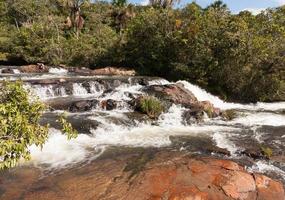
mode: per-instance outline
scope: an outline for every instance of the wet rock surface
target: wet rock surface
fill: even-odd
[[[69,111],[72,112],[82,112],[91,110],[96,108],[99,103],[99,101],[95,99],[91,99],[93,100],[83,100],[72,103],[68,108]]]
[[[254,199],[259,200],[284,200],[284,191],[282,184],[263,175],[249,173],[245,171],[243,167],[232,161],[205,157],[197,157],[181,152],[170,152],[154,150],[145,151],[140,149],[135,151],[126,149],[122,151],[108,151],[99,158],[88,165],[67,170],[64,170],[60,173],[47,176],[40,179],[35,178],[38,173],[37,169],[33,172],[29,171],[25,174],[18,174],[12,171],[1,176],[1,190],[3,191],[0,197],[7,200],[14,199],[22,199],[26,200],[35,199],[42,199],[65,200],[69,199],[78,200],[92,199],[125,200],[154,200],[158,199],[175,200],[195,199],[208,200],[234,200],[250,200]],[[13,193],[14,188],[9,186],[9,177],[13,177],[14,180],[24,178],[25,184],[19,185]]]
[[[12,68],[5,68],[1,70],[1,73],[6,74],[14,74],[14,72]]]
[[[53,110],[65,110],[71,112],[76,112],[92,110],[94,108],[96,108],[99,103],[99,101],[95,99],[91,98],[92,99],[73,98],[70,98],[66,97],[67,98],[59,98],[48,101],[46,101],[46,103],[52,111]]]
[[[163,101],[168,102],[169,106],[173,103],[178,104],[180,104],[186,107],[191,107],[196,104],[198,103],[198,101],[194,95],[193,93],[188,90],[185,89],[182,85],[176,84],[170,84],[168,85],[154,85],[148,86],[143,89],[143,91],[152,96],[154,96],[158,98]]]
[[[116,75],[117,76],[133,76],[137,73],[133,70],[131,70],[124,68],[110,67],[106,67],[92,70],[87,68],[75,68],[71,67],[66,69],[70,70],[68,71],[70,72],[79,73],[77,74],[84,75],[97,75],[112,76]]]
[[[44,73],[49,72],[49,67],[44,65],[45,64],[39,63],[35,65],[30,65],[20,66],[19,69],[22,73]]]
[[[185,119],[186,123],[190,124],[194,121],[198,122],[202,120],[203,111],[204,112],[211,118],[217,117],[221,115],[221,112],[219,108],[215,108],[213,104],[212,104],[208,101],[198,101],[197,99],[192,92],[188,90],[181,84],[169,84],[167,85],[153,85],[147,86],[142,90],[145,92],[149,95],[154,96],[162,101],[166,106],[168,108],[173,104],[177,104],[187,108],[189,109],[188,111],[184,112],[183,116]]]
[[[83,116],[77,115],[70,115],[66,117],[67,119],[77,131],[83,134],[92,134],[92,130],[94,130],[101,124],[95,120],[90,119],[90,115],[87,115],[87,114]],[[54,128],[59,130],[63,128],[61,126],[60,124],[57,120],[59,119],[60,114],[54,113],[45,113],[40,121],[41,124],[49,124],[51,128]]]

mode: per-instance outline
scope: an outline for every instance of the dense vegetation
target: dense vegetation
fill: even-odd
[[[32,145],[42,146],[48,138],[48,125],[40,125],[39,121],[46,106],[37,99],[31,99],[32,95],[24,89],[21,82],[17,82],[13,83],[9,82],[3,82],[0,87],[0,169],[10,168],[15,166],[21,159],[30,159],[30,153],[28,147]],[[77,131],[72,128],[71,124],[67,122],[63,116],[60,116],[59,121],[62,126],[62,131],[67,134],[69,139],[77,136]]]
[[[98,1],[94,3],[84,0],[0,0],[0,60],[10,63],[32,63],[41,62],[52,65],[64,64],[74,66],[85,66],[93,68],[111,65],[118,66],[123,66],[136,69],[140,74],[161,76],[172,80],[185,79],[198,84],[227,99],[245,101],[262,101],[285,100],[284,70],[285,66],[285,7],[269,9],[255,16],[248,11],[232,14],[222,2],[218,1],[204,9],[194,3],[178,9],[170,8],[174,1],[160,1],[152,0],[150,6],[127,5],[124,0],[115,0],[111,3]]]

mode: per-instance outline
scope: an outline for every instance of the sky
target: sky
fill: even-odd
[[[244,10],[248,10],[256,14],[262,10],[266,9],[267,8],[277,7],[283,5],[285,5],[285,0],[223,0],[223,2],[227,4],[230,9],[233,13],[237,13],[240,11]],[[203,7],[205,7],[214,2],[214,0],[195,0],[196,2],[197,3]],[[143,4],[143,5],[147,4],[148,0],[130,0],[130,2],[138,4]],[[179,6],[182,6],[193,1],[194,0],[180,0],[180,2]]]

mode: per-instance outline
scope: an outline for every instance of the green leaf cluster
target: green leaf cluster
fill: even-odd
[[[141,112],[147,114],[150,118],[155,119],[157,119],[162,112],[164,111],[164,107],[162,103],[156,98],[151,96],[143,96],[143,97],[139,99],[139,103],[138,107]]]
[[[21,159],[29,160],[30,158],[29,146],[34,145],[42,147],[48,138],[48,125],[40,125],[39,121],[46,107],[41,101],[24,88],[22,82],[18,81],[16,82],[9,82],[1,82],[0,89],[0,169],[10,168],[16,166]],[[77,131],[72,128],[71,124],[67,122],[65,118],[62,115],[59,120],[62,126],[62,130],[67,135],[69,139],[73,138],[77,136]]]

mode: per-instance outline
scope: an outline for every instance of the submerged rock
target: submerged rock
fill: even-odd
[[[65,97],[63,99],[63,97],[61,98],[57,98],[46,101],[45,103],[49,106],[50,110],[63,110],[71,112],[80,112],[89,111],[95,108],[99,105],[99,100],[91,98],[92,99],[85,99]]]
[[[67,120],[72,126],[75,129],[81,134],[92,134],[92,130],[95,130],[100,124],[98,121],[90,119],[89,116],[90,115],[69,115],[71,116],[67,116]],[[59,114],[53,113],[46,113],[42,118],[40,121],[40,124],[49,124],[50,126],[51,127],[56,129],[61,130],[62,128],[61,124],[58,122],[59,116]]]
[[[15,73],[13,69],[11,68],[4,68],[6,69],[2,69],[1,72],[3,74],[14,74]]]
[[[114,100],[110,99],[106,100],[105,100],[101,102],[100,103],[102,108],[111,111],[109,110],[113,110],[117,108],[117,104],[118,102]]]
[[[204,117],[204,113],[203,110],[199,109],[191,109],[184,111],[182,115],[183,121],[186,125],[190,125],[196,123],[202,122]]]
[[[93,109],[98,105],[99,101],[95,99],[91,99],[93,100],[83,100],[72,103],[68,109],[69,111],[74,112],[78,112],[89,111]]]

